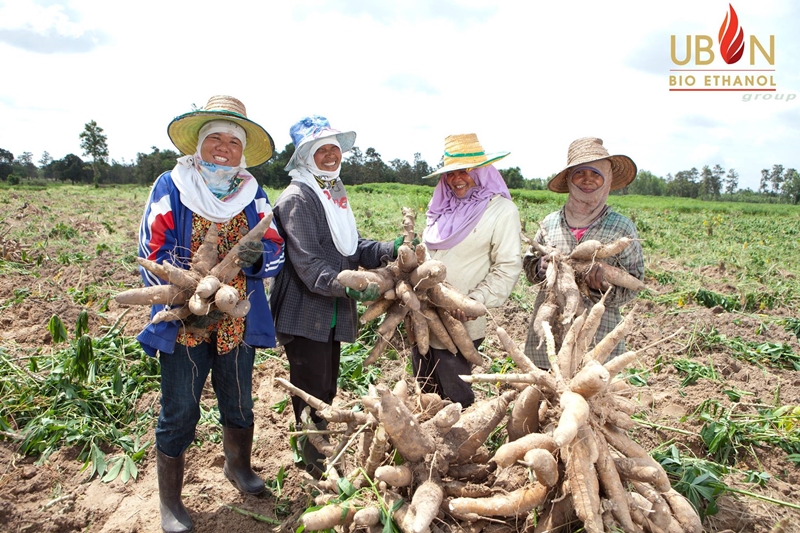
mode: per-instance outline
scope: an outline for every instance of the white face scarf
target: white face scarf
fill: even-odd
[[[297,167],[289,172],[293,181],[306,184],[313,190],[320,200],[323,206],[327,223],[337,250],[344,256],[348,257],[356,253],[358,242],[358,235],[354,215],[348,201],[344,186],[339,176],[341,165],[334,171],[323,171],[318,168],[313,157],[317,150],[322,146],[330,144],[340,147],[335,136],[319,139],[310,146],[312,147],[298,158]]]
[[[602,214],[606,206],[606,201],[610,192],[612,180],[611,161],[604,159],[583,165],[579,165],[569,171],[567,181],[569,193],[564,209],[567,222],[571,228],[583,228],[588,226]],[[581,168],[589,168],[598,172],[604,179],[602,186],[591,193],[586,193],[572,183],[572,175]]]

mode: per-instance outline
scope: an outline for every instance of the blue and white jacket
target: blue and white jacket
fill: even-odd
[[[180,194],[168,170],[157,178],[151,190],[139,230],[138,256],[160,263],[164,261],[185,269],[189,267],[193,212],[180,201]],[[273,319],[266,296],[262,279],[276,276],[284,265],[284,242],[273,221],[262,239],[265,250],[264,259],[251,267],[242,269],[246,279],[246,289],[251,305],[250,311],[245,318],[244,343],[254,347],[274,347],[276,343]],[[138,334],[137,339],[146,353],[154,357],[159,352],[173,354],[181,323],[175,320],[156,324],[150,323]],[[249,227],[253,227],[272,209],[266,194],[259,186],[254,200],[244,208]],[[146,286],[168,283],[140,266],[140,272]],[[151,318],[166,306],[152,305]]]

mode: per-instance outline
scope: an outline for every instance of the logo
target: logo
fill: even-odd
[[[775,74],[775,35],[770,35],[752,34],[746,35],[733,6],[729,4],[716,38],[716,53],[714,39],[708,35],[685,35],[682,40],[676,35],[670,35],[670,56],[673,64],[681,68],[670,68],[669,83],[669,91],[727,91],[772,92],[776,91]]]

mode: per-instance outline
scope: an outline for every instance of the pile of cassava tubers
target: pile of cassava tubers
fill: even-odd
[[[581,527],[588,532],[701,533],[702,525],[691,503],[673,489],[663,467],[625,433],[634,425],[630,415],[638,408],[624,379],[612,379],[637,357],[633,350],[602,364],[616,342],[602,342],[591,348],[586,347],[595,327],[588,312],[574,322],[558,352],[547,323],[543,324],[552,368],[548,372],[535,367],[501,327],[496,330],[502,346],[519,368],[520,373],[461,376],[467,382],[503,383],[497,395],[477,402],[462,412],[460,405],[441,399],[438,395],[410,392],[406,381],[400,380],[392,389],[379,384],[360,400],[364,410],[332,407],[278,378],[278,384],[307,402],[329,424],[327,432],[317,431],[309,416],[304,426],[307,437],[327,459],[323,468],[327,477],[317,483],[319,508],[299,518],[306,530],[382,531],[381,517],[391,516],[401,533],[455,531],[530,532],[573,531]],[[507,441],[492,453],[484,444],[493,433],[496,440],[504,424]],[[630,329],[635,312],[630,312],[612,333],[614,338]],[[347,500],[338,494],[344,477],[358,491]],[[337,444],[331,443],[323,433],[340,435]],[[342,431],[334,430],[334,422],[346,425]]]
[[[299,519],[307,531],[325,530],[382,532],[390,519],[401,533],[460,531],[473,532],[550,532],[701,533],[701,520],[689,501],[673,489],[663,467],[627,435],[638,407],[633,388],[617,375],[636,359],[638,350],[605,361],[632,327],[636,309],[631,310],[622,322],[597,344],[593,340],[606,306],[603,298],[589,309],[578,310],[566,321],[563,342],[555,340],[548,319],[539,322],[551,368],[547,371],[537,368],[502,328],[496,328],[500,344],[518,367],[519,373],[461,375],[464,381],[500,384],[496,395],[478,401],[467,409],[433,394],[410,390],[406,380],[398,381],[391,390],[381,383],[360,399],[361,408],[328,405],[278,377],[277,384],[301,398],[330,424],[321,432],[305,412],[302,434],[326,457],[323,480],[311,483],[320,491],[315,503],[322,508],[304,513]],[[425,295],[410,279],[410,272],[397,266],[382,285],[386,308],[409,306],[397,290],[401,282],[408,281],[418,301],[430,300],[430,284]],[[555,280],[547,287],[557,301],[566,302]],[[569,260],[551,251],[555,272]],[[390,339],[402,316],[380,335]],[[430,261],[416,263],[417,270]],[[385,297],[394,289],[395,299]],[[561,321],[567,317],[559,307]]]
[[[162,304],[167,307],[153,316],[152,323],[176,320],[181,320],[186,331],[203,334],[206,328],[192,326],[188,318],[194,316],[200,317],[222,313],[238,318],[246,316],[250,309],[250,302],[246,299],[241,299],[238,290],[229,284],[242,269],[238,257],[239,251],[250,243],[260,243],[262,237],[269,228],[273,216],[270,211],[232,247],[223,259],[219,260],[218,239],[219,224],[211,223],[202,243],[192,257],[189,270],[178,267],[166,261],[159,263],[143,258],[136,258],[139,265],[168,283],[127,290],[116,295],[114,299],[118,304],[133,305],[149,305]]]
[[[380,297],[369,305],[360,318],[361,325],[386,314],[377,331],[379,337],[364,362],[364,366],[374,363],[385,350],[400,323],[405,321],[405,329],[410,343],[415,344],[421,354],[428,354],[430,335],[435,336],[447,350],[454,354],[460,352],[468,361],[479,366],[484,363],[462,323],[453,317],[451,311],[460,310],[468,317],[477,317],[485,315],[487,311],[483,304],[465,296],[446,282],[447,269],[441,261],[428,259],[424,243],[413,246],[415,218],[414,209],[402,208],[404,241],[398,249],[398,259],[384,267],[370,270],[344,270],[336,278],[344,286],[361,292],[371,283],[377,284]]]

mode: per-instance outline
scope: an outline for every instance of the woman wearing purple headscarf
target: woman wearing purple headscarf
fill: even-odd
[[[423,234],[423,241],[431,257],[444,263],[447,268],[447,282],[464,294],[490,308],[500,307],[512,292],[522,270],[519,214],[502,177],[492,164],[506,156],[509,152],[485,154],[475,134],[449,135],[445,142],[444,166],[426,177],[441,176],[428,207],[426,227]],[[413,370],[424,392],[434,392],[466,407],[474,402],[474,394],[470,386],[457,376],[471,373],[472,364],[460,353],[452,354],[432,335],[428,353],[420,354],[416,346],[412,350]],[[452,315],[463,323],[477,349],[485,336],[486,318],[468,319],[460,309]]]

